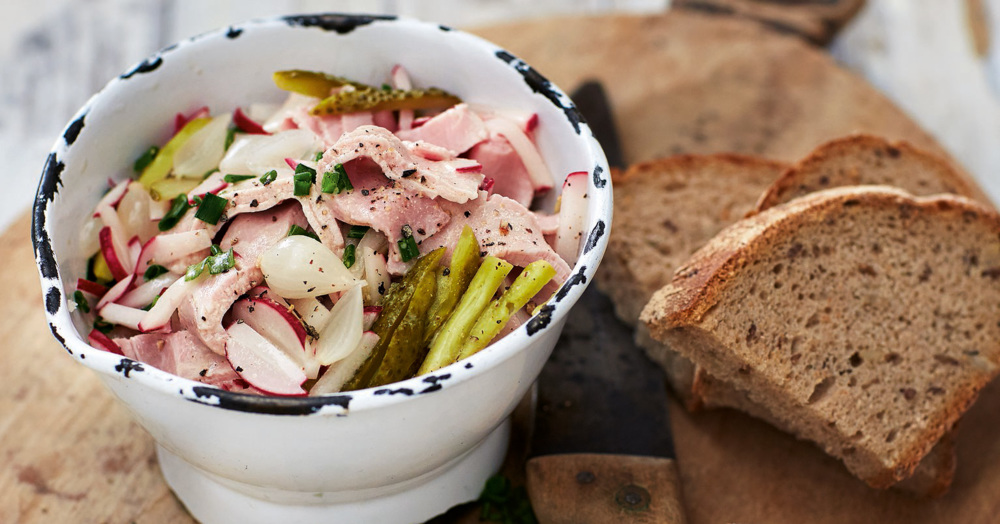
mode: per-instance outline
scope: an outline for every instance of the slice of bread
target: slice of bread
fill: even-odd
[[[979,389],[997,373],[1000,356],[1000,283],[1000,217],[992,210],[960,197],[915,198],[891,187],[844,187],[815,193],[742,220],[717,235],[678,270],[672,283],[655,293],[640,317],[654,337],[706,369],[712,375],[746,393],[749,400],[763,407],[800,437],[817,443],[873,487],[885,488],[911,475],[921,461],[974,400]]]
[[[765,26],[779,32],[797,34],[817,45],[826,45],[836,34],[864,5],[864,0],[833,0],[797,2],[775,2],[771,0],[674,0],[671,7],[696,10],[714,14],[743,17],[758,21]]]
[[[990,200],[977,185],[942,158],[903,142],[892,142],[884,138],[865,134],[856,134],[833,140],[823,144],[788,170],[766,190],[755,205],[757,212],[815,191],[849,185],[889,185],[898,187],[915,195],[928,195],[946,193],[962,195],[992,206]]]

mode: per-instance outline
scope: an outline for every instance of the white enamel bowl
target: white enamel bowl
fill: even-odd
[[[382,522],[421,522],[456,504],[477,498],[485,479],[499,468],[509,439],[509,415],[536,378],[556,342],[568,312],[592,279],[606,246],[612,210],[611,189],[605,157],[568,97],[516,57],[474,36],[423,22],[362,16],[320,15],[257,21],[193,38],[161,51],[109,83],[82,108],[57,141],[44,168],[34,210],[33,236],[48,318],[53,333],[74,360],[94,371],[156,440],[164,477],[195,517],[204,522]],[[272,71],[295,68],[326,71],[361,81],[381,83],[396,62],[408,69],[416,85],[441,87],[471,102],[538,113],[537,143],[560,188],[562,176],[575,171],[589,172],[587,231],[573,275],[543,312],[516,332],[470,358],[429,375],[385,387],[320,398],[268,398],[218,391],[91,347],[84,341],[89,325],[67,306],[77,278],[84,275],[87,253],[80,252],[79,229],[111,179],[118,181],[129,175],[132,161],[151,144],[165,142],[174,115],[205,105],[226,110],[257,101],[280,101],[284,96],[271,84]]]

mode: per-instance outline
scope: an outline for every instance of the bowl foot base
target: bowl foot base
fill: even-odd
[[[370,522],[407,524],[424,522],[456,505],[474,500],[478,497],[487,478],[500,469],[509,443],[511,423],[509,417],[478,445],[463,456],[389,494],[342,502],[323,503],[326,498],[344,498],[338,494],[291,494],[290,500],[311,497],[320,503],[282,503],[255,497],[235,487],[233,483],[193,466],[178,456],[158,445],[157,452],[160,466],[167,483],[192,515],[203,524],[238,522],[245,524],[340,522]]]

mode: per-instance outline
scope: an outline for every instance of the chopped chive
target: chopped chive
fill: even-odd
[[[222,273],[231,269],[235,266],[235,259],[233,250],[231,247],[228,251],[219,253],[208,257],[206,260],[206,264],[208,265],[210,274],[215,275]]]
[[[226,134],[224,146],[224,150],[228,151],[235,139],[235,135],[238,130],[234,127],[229,127]]]
[[[221,253],[222,253],[221,247],[219,245],[213,244],[211,245],[210,246],[210,255],[217,255]]]
[[[136,173],[142,173],[154,159],[159,152],[159,147],[154,145],[148,149],[139,157],[138,157],[134,163],[133,168]]]
[[[192,281],[198,278],[204,271],[207,259],[203,259],[203,260],[197,263],[190,265],[186,270],[184,278],[185,278],[185,281]]]
[[[190,199],[189,204],[193,206],[193,207],[197,207],[201,205],[203,201],[202,197],[198,195],[196,195]]]
[[[255,175],[243,175],[231,174],[227,174],[223,177],[225,182],[230,183],[235,183],[255,178]]]
[[[90,313],[90,307],[88,302],[82,291],[76,290],[73,295],[76,303],[77,308],[84,313]]]
[[[217,224],[229,200],[207,192],[202,198],[202,202],[198,205],[198,209],[194,217],[209,224],[213,225]]]
[[[388,84],[387,83],[383,83],[381,86],[381,90],[386,92],[390,92],[392,91],[392,87]]]
[[[321,183],[321,192],[329,194],[338,192],[338,185],[339,173],[327,171],[323,175]]]
[[[345,267],[349,268],[353,266],[355,262],[356,252],[356,246],[352,244],[347,244],[345,247],[343,257],[343,262]]]
[[[322,181],[321,191],[325,193],[334,193],[338,194],[344,191],[352,190],[353,186],[342,164],[337,163],[334,167],[332,172],[325,172]]]
[[[315,154],[314,159],[315,162],[319,162],[322,158],[324,153],[323,151],[320,151]]]
[[[114,326],[99,317],[93,322],[93,328],[104,334],[108,334],[112,330]]]
[[[174,227],[184,215],[190,207],[186,194],[179,194],[174,198],[170,209],[158,223],[158,229],[161,231],[166,231]]]
[[[260,177],[260,182],[265,186],[269,184],[275,180],[277,176],[277,170],[271,170]]]
[[[419,256],[419,250],[415,240],[412,235],[412,228],[407,224],[402,227],[402,237],[397,243],[402,261],[406,262]]]
[[[306,229],[294,224],[290,228],[286,236],[303,235],[314,239],[318,241],[320,240],[318,236],[314,233],[310,232]]]
[[[353,239],[362,239],[369,229],[370,228],[366,226],[354,225],[348,230],[347,237]]]
[[[147,268],[143,275],[144,280],[148,281],[168,272],[167,268],[161,265],[154,264]]]
[[[309,174],[312,182],[315,182],[316,173],[315,169],[312,168],[300,162],[296,165],[295,172],[297,174]]]
[[[296,172],[294,175],[294,185],[293,194],[296,196],[308,196],[310,193],[314,176],[307,172]]]

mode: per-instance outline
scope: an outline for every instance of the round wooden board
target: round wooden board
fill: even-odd
[[[749,22],[672,12],[666,16],[553,19],[480,29],[474,31],[504,46],[569,91],[584,78],[600,78],[609,91],[630,163],[679,152],[738,151],[787,160],[797,159],[824,140],[855,131],[873,132],[943,152],[929,137],[879,93],[852,74],[838,68],[828,56],[790,37],[773,34]],[[0,236],[0,248],[5,255],[0,276],[11,287],[14,301],[0,305],[0,359],[0,461],[0,522],[113,522],[186,523],[193,522],[159,476],[152,442],[90,372],[73,363],[48,332],[31,249],[27,214]],[[959,469],[954,488],[943,500],[921,501],[868,489],[819,451],[738,413],[720,412],[691,416],[675,405],[670,408],[691,523],[746,522],[994,522],[1000,477],[1000,433],[990,415],[1000,408],[1000,387],[989,388],[962,424],[959,440]],[[462,521],[477,522],[473,514]]]

